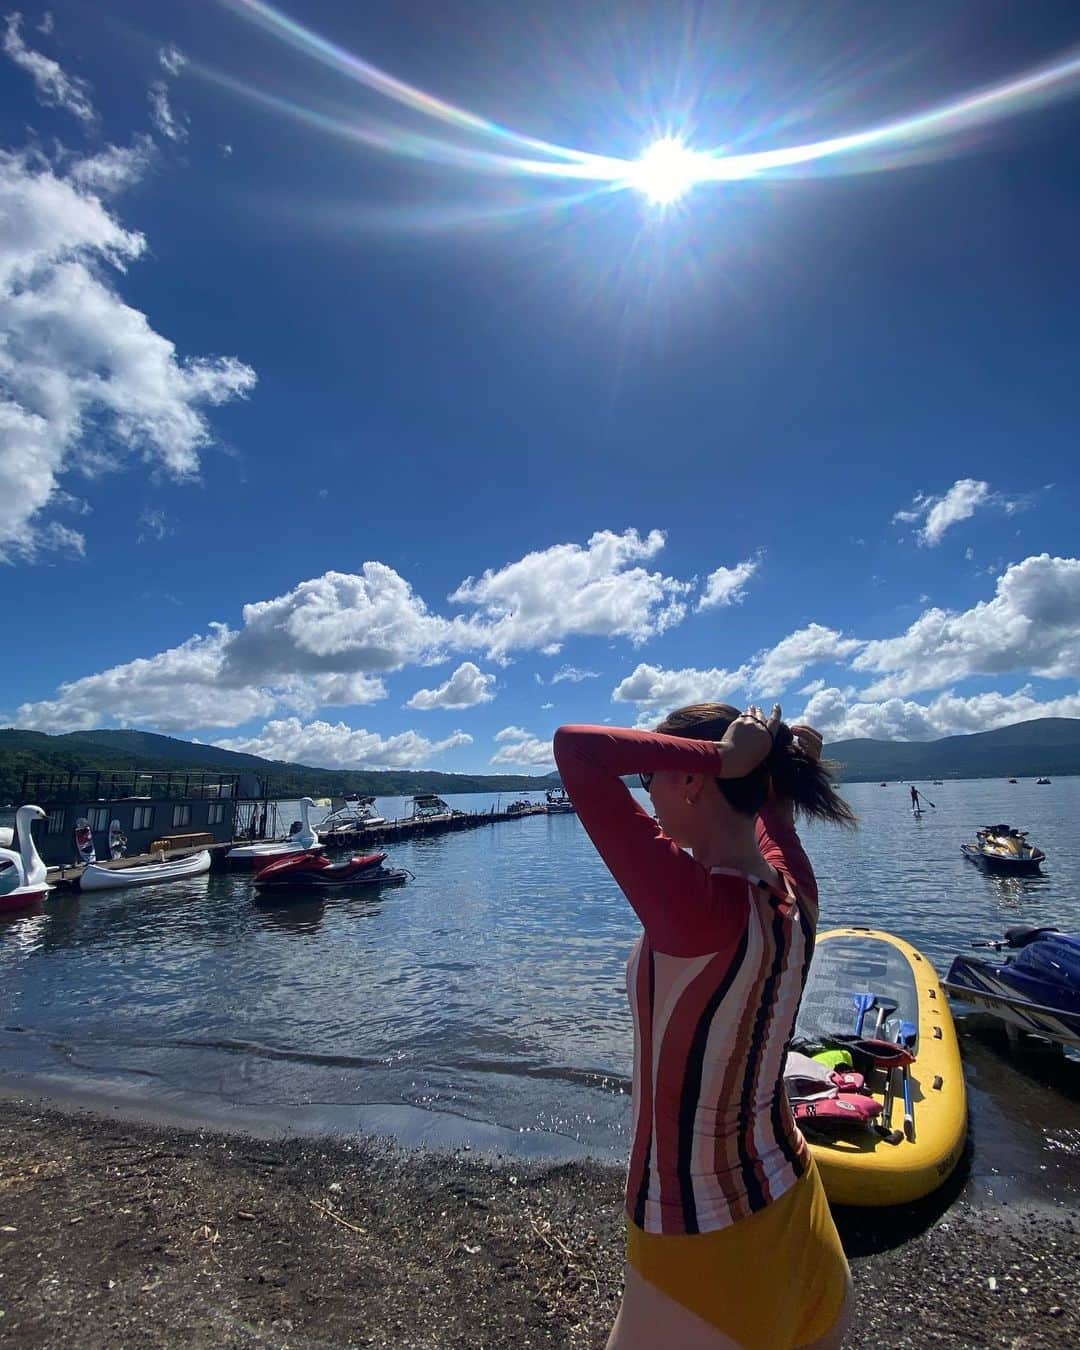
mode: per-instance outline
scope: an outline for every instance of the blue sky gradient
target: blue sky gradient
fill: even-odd
[[[546,768],[552,729],[564,720],[651,724],[679,701],[777,699],[828,734],[926,738],[1048,714],[1080,716],[1080,561],[1076,558],[1080,15],[1059,4],[834,5],[818,17],[801,5],[442,4],[258,6],[242,0],[179,8],[63,3],[4,19],[0,119],[0,542],[9,633],[22,635],[0,678],[0,722],[52,731],[125,724],[334,767]],[[620,181],[578,181],[491,169],[490,155],[538,158],[508,137],[479,133],[388,99],[354,77],[369,66],[520,135],[632,163],[657,136],[730,157],[876,128],[992,86],[985,111],[866,152],[821,157],[786,171],[698,185],[667,207]],[[1048,71],[1035,93],[1010,91],[1010,80]]]

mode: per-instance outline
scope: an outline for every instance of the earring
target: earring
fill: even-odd
[[[684,799],[686,805],[691,808],[695,806],[695,802],[687,795]]]

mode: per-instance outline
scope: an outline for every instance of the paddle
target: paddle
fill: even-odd
[[[898,1005],[896,1001],[879,995],[874,995],[877,1013],[874,1031],[874,1037],[880,1037],[883,1025],[887,1018],[897,1011]]]
[[[871,992],[852,994],[852,1001],[856,1011],[856,1021],[854,1031],[855,1036],[861,1036],[863,1024],[867,1013],[874,1004],[875,997]]]
[[[909,1062],[905,1062],[902,1068],[902,1080],[904,1104],[904,1132],[909,1141],[915,1142],[915,1126],[910,1081]],[[897,1040],[910,1050],[915,1044],[918,1033],[916,1025],[909,1021],[901,1021]]]

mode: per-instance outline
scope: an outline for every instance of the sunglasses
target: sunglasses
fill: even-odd
[[[651,789],[651,783],[654,776],[653,772],[639,773],[639,781],[642,788],[648,793]]]

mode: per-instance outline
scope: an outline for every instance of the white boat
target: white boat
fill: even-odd
[[[546,794],[546,809],[549,814],[574,813],[576,810],[564,787],[548,790]]]
[[[300,799],[301,821],[298,829],[285,840],[271,841],[236,846],[230,849],[226,856],[229,862],[260,864],[265,861],[295,853],[320,851],[325,847],[318,840],[310,821],[310,813],[314,803],[310,796]]]
[[[320,839],[328,835],[359,834],[366,829],[384,825],[386,820],[376,812],[374,805],[375,797],[351,795],[333,800],[334,810],[314,828]]]
[[[0,847],[0,911],[12,911],[32,906],[53,888],[47,882],[47,870],[37,851],[32,832],[32,821],[46,818],[46,813],[40,806],[27,804],[19,808],[16,814],[16,828],[19,844],[19,852]]]
[[[209,871],[211,866],[211,855],[207,849],[196,853],[168,860],[115,868],[92,863],[86,867],[79,881],[79,889],[85,891],[94,891],[125,888],[149,884],[158,884],[203,874]]]
[[[462,811],[450,808],[444,800],[435,794],[418,794],[413,797],[413,811],[411,816],[407,818],[411,821],[429,823],[442,822],[465,815]]]

